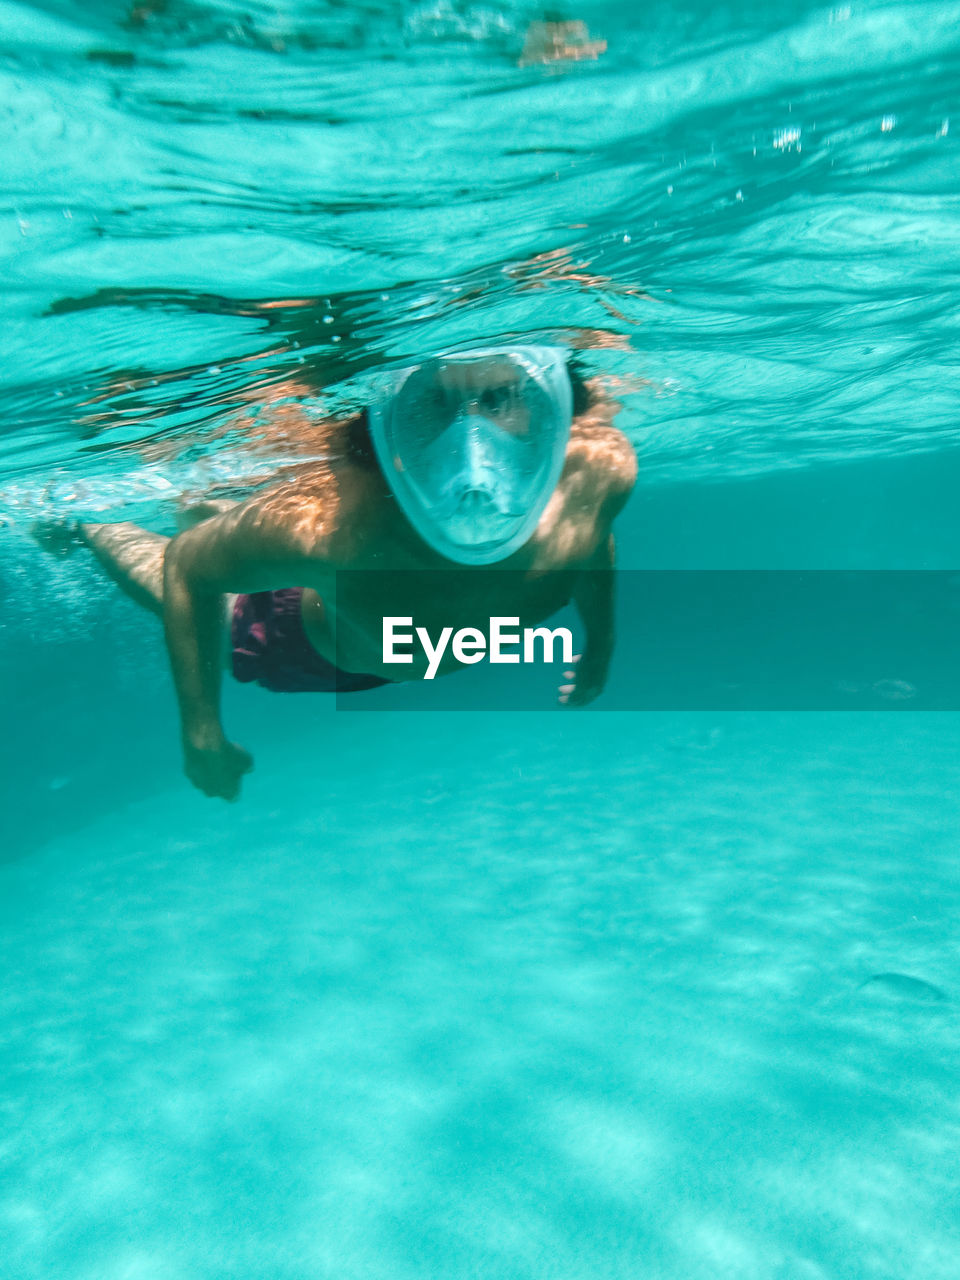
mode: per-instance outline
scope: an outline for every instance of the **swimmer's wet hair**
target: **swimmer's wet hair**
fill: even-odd
[[[567,359],[567,369],[571,384],[573,395],[573,416],[576,417],[584,413],[592,404],[594,397],[586,383],[586,373],[576,357],[572,355]]]
[[[346,423],[346,452],[349,459],[356,464],[368,469],[378,467],[370,433],[368,410],[365,406],[361,411]],[[567,361],[567,368],[573,395],[573,415],[575,419],[588,410],[595,398],[586,381],[587,374],[576,356],[570,355]]]
[[[345,427],[346,456],[353,463],[367,470],[376,470],[378,465],[370,433],[368,408],[364,407],[358,414],[348,420]]]

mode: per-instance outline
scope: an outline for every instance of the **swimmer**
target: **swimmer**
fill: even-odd
[[[404,666],[383,664],[383,616],[412,616],[430,632],[478,624],[495,615],[519,617],[521,627],[538,624],[572,600],[584,625],[584,648],[559,696],[567,706],[585,705],[604,688],[613,645],[613,524],[637,478],[633,448],[611,422],[618,406],[582,380],[562,348],[517,344],[444,354],[385,376],[381,394],[357,416],[332,421],[330,459],[243,503],[202,502],[188,514],[189,526],[170,539],[130,523],[78,525],[76,535],[126,594],[162,618],[179,707],[185,773],[208,796],[234,800],[253,759],[225,735],[220,712],[221,669],[226,664],[237,679],[278,691],[357,691],[425,675],[418,660]],[[448,652],[439,674],[459,669]],[[367,577],[342,570],[387,570]]]

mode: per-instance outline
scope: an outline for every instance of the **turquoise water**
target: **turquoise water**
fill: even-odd
[[[347,715],[322,699],[225,688],[226,726],[257,758],[237,806],[206,800],[181,778],[174,707],[159,628],[97,575],[88,557],[44,557],[27,535],[38,515],[130,519],[170,532],[180,496],[251,493],[309,448],[312,418],[363,401],[377,367],[455,342],[510,336],[572,343],[624,404],[617,421],[637,448],[641,480],[617,531],[626,568],[957,568],[960,4],[579,6],[572,11],[607,48],[596,59],[519,65],[535,7],[488,4],[51,4],[0,4],[4,104],[0,401],[0,672],[6,817],[0,855],[0,1277],[69,1280],[482,1277],[486,1280],[862,1280],[955,1280],[959,1245],[957,716],[946,714],[626,714],[614,708],[632,673],[628,634],[596,713],[440,714],[453,693],[424,688],[420,712]]]

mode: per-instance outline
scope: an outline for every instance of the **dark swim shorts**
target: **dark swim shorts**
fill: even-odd
[[[255,682],[274,692],[352,692],[370,689],[390,682],[380,677],[342,671],[319,654],[310,643],[304,630],[301,614],[302,588],[237,595],[231,622],[232,672],[239,682]]]

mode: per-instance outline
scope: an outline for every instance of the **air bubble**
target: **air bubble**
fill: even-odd
[[[785,152],[791,150],[795,145],[799,151],[799,144],[801,136],[801,128],[795,127],[779,131],[774,137],[773,143],[774,149],[779,149]]]

